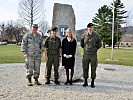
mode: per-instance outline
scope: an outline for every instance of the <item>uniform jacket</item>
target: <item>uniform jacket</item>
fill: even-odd
[[[89,35],[87,32],[83,34],[81,38],[81,47],[84,48],[84,53],[85,55],[90,54],[96,54],[98,49],[101,47],[101,40],[98,34],[95,34],[93,31],[92,35]]]
[[[43,53],[43,40],[41,34],[37,33],[34,37],[32,34],[33,33],[29,33],[25,34],[22,40],[21,49],[22,52],[24,52],[24,54],[28,54],[28,56],[34,56],[32,57],[40,55]]]
[[[59,48],[61,48],[61,42],[60,38],[56,36],[55,39],[53,37],[52,39],[50,35],[46,40],[45,43],[44,47],[45,47],[48,53],[49,54],[58,55],[59,53]]]

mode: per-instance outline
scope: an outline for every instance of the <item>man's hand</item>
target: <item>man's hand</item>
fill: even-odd
[[[45,61],[48,62],[48,58],[45,54]]]
[[[24,57],[25,59],[29,57],[28,56],[27,54],[24,54]]]
[[[61,56],[59,56],[59,64],[61,61]]]
[[[41,59],[43,56],[43,54],[41,54]]]
[[[44,53],[45,61],[48,62],[48,60],[47,51],[45,47],[43,51],[44,51],[43,55]]]

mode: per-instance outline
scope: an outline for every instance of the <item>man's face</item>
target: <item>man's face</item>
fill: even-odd
[[[56,36],[57,32],[58,31],[51,31],[51,36],[54,37]]]
[[[86,28],[88,29],[88,33],[92,33],[93,31],[93,26]]]
[[[34,27],[33,25],[32,29],[32,33],[37,33],[38,27]]]

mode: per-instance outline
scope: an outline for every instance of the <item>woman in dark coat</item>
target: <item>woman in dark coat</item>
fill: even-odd
[[[76,41],[73,36],[72,31],[69,27],[66,32],[66,39],[65,37],[62,41],[62,66],[65,66],[67,79],[65,83],[66,86],[69,82],[70,85],[72,85],[72,80],[74,72],[75,57],[76,47]],[[69,81],[69,79],[69,69],[71,69],[71,76]]]

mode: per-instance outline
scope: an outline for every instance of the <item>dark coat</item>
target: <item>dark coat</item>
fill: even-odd
[[[75,62],[75,58],[76,46],[76,40],[75,39],[71,42],[68,41],[67,38],[64,38],[62,41],[62,66],[65,66],[66,69],[72,69],[74,66]],[[72,55],[73,56],[68,59],[65,57],[64,58],[64,54],[68,55]]]

